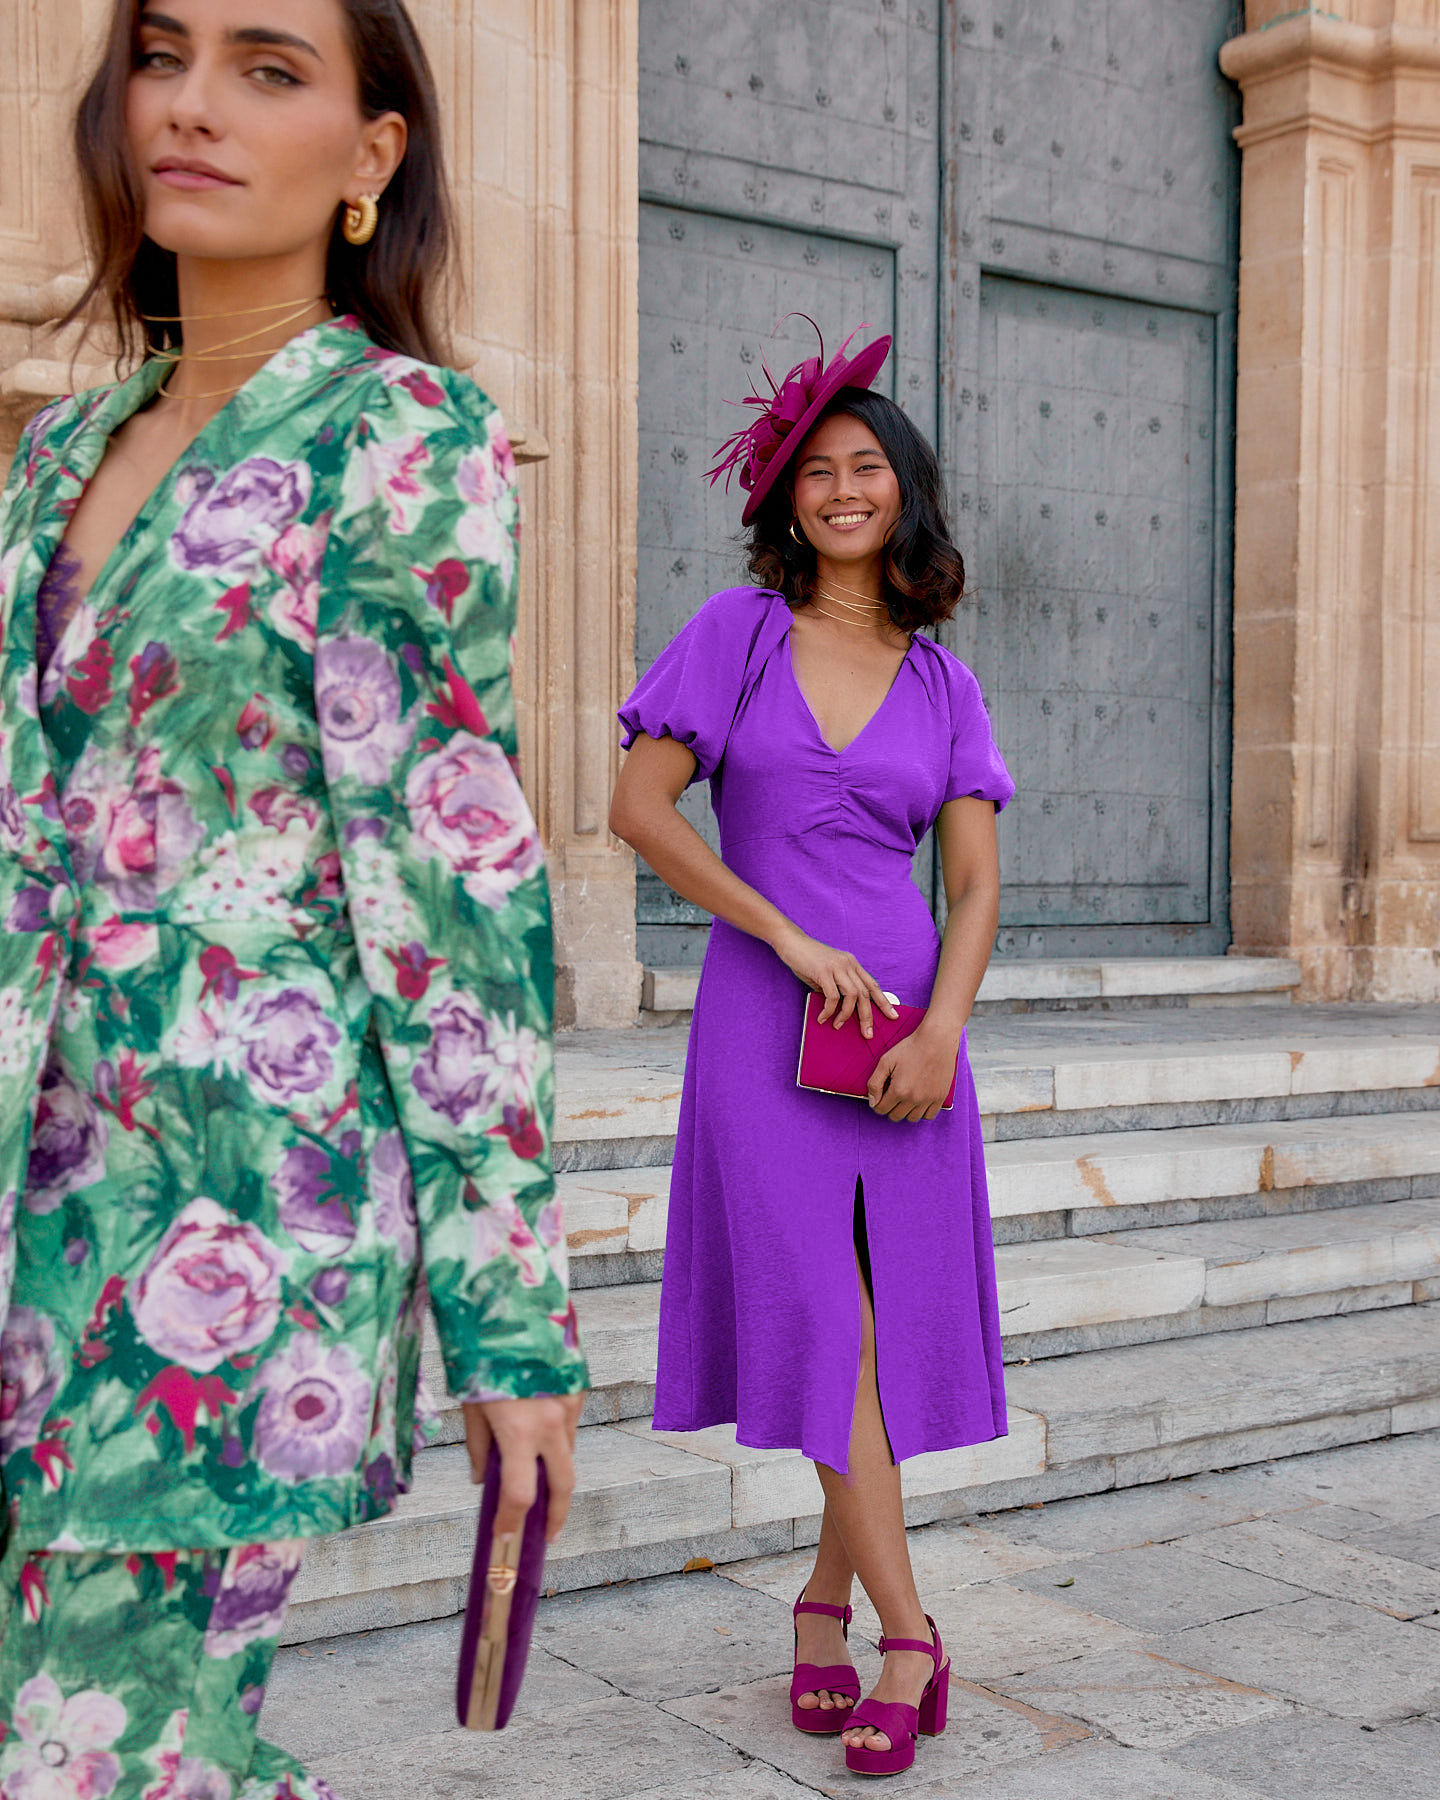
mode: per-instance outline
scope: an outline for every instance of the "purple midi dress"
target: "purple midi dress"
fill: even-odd
[[[871,1272],[880,1401],[896,1460],[1005,1435],[1006,1421],[995,1275],[978,1108],[963,1041],[954,1108],[930,1122],[894,1124],[858,1100],[799,1089],[795,1083],[806,989],[768,945],[717,918],[711,931],[691,1027],[671,1191],[662,1294],[654,1428],[682,1432],[734,1421],[741,1444],[792,1449],[845,1473],[858,1375],[861,1315],[852,1227],[859,1178]],[[854,954],[881,985],[909,1004],[928,1005],[940,948],[934,920],[911,876],[912,855],[947,800],[974,795],[1003,806],[1014,792],[973,674],[942,646],[917,634],[885,700],[853,742],[837,754],[822,736],[792,670],[789,608],[780,595],[747,586],[715,594],[654,662],[620,711],[627,748],[637,734],[674,737],[696,755],[696,780],[709,779],[725,864],[813,937]]]

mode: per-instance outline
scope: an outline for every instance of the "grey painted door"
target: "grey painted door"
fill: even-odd
[[[796,311],[820,325],[827,354],[861,321],[895,334],[896,346],[878,385],[902,402],[928,433],[936,431],[938,244],[938,9],[893,0],[641,0],[640,499],[637,664],[642,670],[712,591],[746,579],[739,521],[743,490],[712,488],[702,478],[716,447],[746,417],[733,406],[767,364],[777,378],[816,349],[815,333]],[[706,917],[678,900],[642,865],[638,899],[639,955],[650,964],[695,961],[702,952]],[[704,791],[691,790],[683,809],[714,840]],[[930,887],[928,858],[919,878]]]
[[[641,0],[641,522],[637,659],[642,669],[712,589],[743,578],[738,488],[726,500],[699,481],[708,456],[739,416],[727,406],[764,355],[778,375],[814,341],[793,319],[769,342],[778,315],[796,307],[818,319],[829,346],[861,318],[895,330],[894,393],[940,447],[974,595],[943,635],[981,677],[1020,795],[1000,824],[1005,889],[998,954],[1157,953],[1219,950],[1227,941],[1229,462],[1237,242],[1235,100],[1215,62],[1220,43],[1238,27],[1231,0]],[[639,954],[653,964],[698,960],[705,922],[641,869]],[[942,910],[928,861],[916,871]],[[707,830],[703,798],[686,802]]]
[[[955,0],[945,17],[945,235],[941,432],[959,534],[972,574],[973,598],[946,636],[980,676],[1020,791],[1001,823],[1003,894],[999,955],[1156,954],[1221,950],[1229,941],[1227,896],[1232,339],[1237,262],[1236,99],[1217,69],[1218,46],[1239,27],[1235,0]]]

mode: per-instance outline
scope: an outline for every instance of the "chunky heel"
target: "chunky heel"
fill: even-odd
[[[792,1723],[796,1729],[811,1735],[837,1735],[849,1727],[854,1705],[860,1698],[859,1679],[852,1665],[847,1664],[822,1667],[796,1661],[790,1691]],[[806,1601],[803,1590],[793,1609],[793,1616],[808,1612],[840,1619],[846,1640],[852,1616],[852,1608]],[[845,1704],[826,1709],[820,1706],[806,1710],[798,1704],[801,1694],[823,1691],[841,1696]]]
[[[932,1656],[934,1668],[917,1707],[897,1702],[879,1702],[872,1698],[863,1701],[853,1710],[844,1729],[867,1727],[884,1734],[891,1742],[887,1752],[846,1746],[846,1767],[852,1772],[872,1776],[885,1776],[901,1773],[913,1766],[918,1735],[938,1736],[945,1730],[948,1695],[949,1666],[935,1621],[927,1615],[933,1642],[880,1638],[879,1648],[883,1656],[888,1650],[907,1650]]]
[[[922,1697],[918,1711],[918,1729],[920,1734],[937,1738],[946,1730],[950,1665],[948,1659],[942,1668],[937,1671]]]

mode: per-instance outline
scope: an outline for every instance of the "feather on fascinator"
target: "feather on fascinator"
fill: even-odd
[[[820,354],[795,365],[779,384],[761,362],[769,394],[756,391],[734,404],[759,409],[759,417],[722,443],[708,477],[712,485],[723,476],[727,492],[732,474],[748,492],[741,523],[748,525],[785,467],[790,463],[829,400],[844,387],[870,388],[887,358],[892,342],[891,335],[882,336],[847,359],[846,353],[856,334],[871,327],[862,324],[852,331],[827,365],[819,326],[805,314],[796,313],[785,316],[804,318],[816,330]]]

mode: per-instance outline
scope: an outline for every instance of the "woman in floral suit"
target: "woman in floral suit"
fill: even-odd
[[[469,381],[438,366],[425,305],[444,253],[446,217],[429,72],[400,0],[165,0],[163,13],[123,0],[77,131],[101,297],[144,354],[128,380],[45,408],[22,438],[0,516],[0,1235],[7,1263],[0,1443],[9,1532],[0,1573],[0,1800],[317,1800],[327,1787],[255,1738],[255,1719],[304,1539],[384,1514],[409,1477],[425,1289],[476,1460],[499,1438],[506,1469],[504,1528],[532,1497],[536,1455],[547,1460],[562,1521],[584,1368],[567,1291],[563,1232],[549,1169],[551,937],[542,854],[516,780],[509,666],[518,545],[512,457],[496,409]]]

